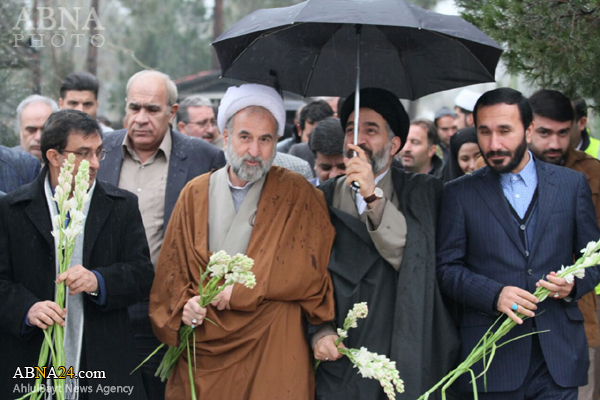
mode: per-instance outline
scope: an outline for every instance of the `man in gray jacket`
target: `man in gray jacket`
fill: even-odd
[[[106,134],[104,144],[107,154],[99,170],[98,179],[107,181],[138,196],[140,209],[150,249],[152,263],[155,267],[168,223],[179,194],[187,182],[200,175],[225,165],[225,159],[222,151],[200,139],[185,136],[169,127],[178,109],[176,85],[164,73],[146,70],[136,73],[127,82],[126,129]],[[142,362],[160,343],[153,334],[148,315],[148,301],[132,306],[129,310],[136,334],[136,341]],[[141,368],[147,393],[154,399],[163,399],[165,384],[153,375],[163,355],[159,352]]]

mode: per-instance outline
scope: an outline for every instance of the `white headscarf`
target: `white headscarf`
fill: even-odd
[[[272,88],[264,85],[256,84],[245,84],[239,87],[229,87],[221,101],[218,111],[218,127],[220,132],[224,131],[226,123],[229,119],[239,111],[250,106],[257,106],[262,107],[269,111],[278,123],[278,136],[283,136],[286,121],[284,104],[280,95]]]

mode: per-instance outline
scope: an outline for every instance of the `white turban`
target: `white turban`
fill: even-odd
[[[229,119],[239,111],[250,106],[257,106],[262,107],[269,111],[278,124],[278,136],[283,136],[286,118],[284,105],[281,96],[272,88],[264,85],[256,84],[245,84],[239,87],[229,87],[221,101],[218,111],[218,127],[220,132],[224,131],[226,123]]]
[[[483,94],[476,92],[472,91],[468,89],[463,89],[455,99],[455,105],[469,112],[473,112],[475,106],[479,98]]]

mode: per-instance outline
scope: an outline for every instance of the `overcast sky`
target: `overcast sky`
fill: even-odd
[[[455,5],[454,0],[443,0],[439,1],[436,7],[435,11],[442,14],[454,15],[458,15],[458,11]]]

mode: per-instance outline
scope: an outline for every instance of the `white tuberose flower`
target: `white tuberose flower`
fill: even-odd
[[[591,254],[595,251],[597,246],[597,242],[591,241],[587,244],[586,248],[582,249],[581,252],[584,256],[585,257],[589,256]]]
[[[387,357],[374,353],[369,352],[364,346],[358,350],[354,349],[350,349],[349,359],[353,362],[354,367],[358,368],[360,373],[364,378],[375,379],[379,381],[389,399],[395,399],[396,390],[400,393],[404,392],[404,383],[400,378],[395,362],[390,361]]]

